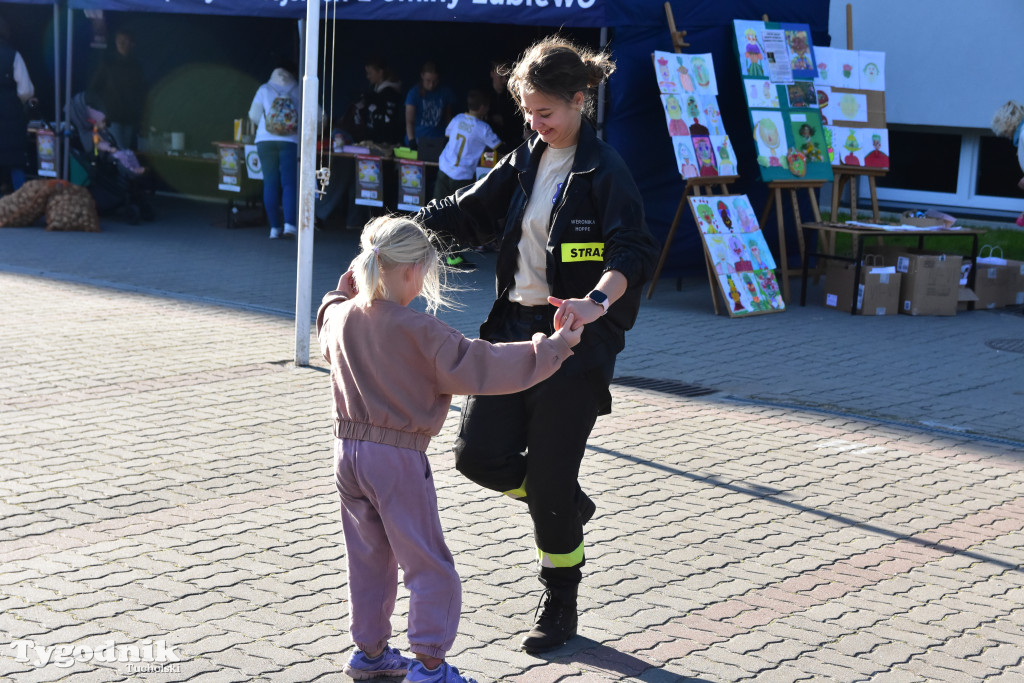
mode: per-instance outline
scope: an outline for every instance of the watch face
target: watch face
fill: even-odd
[[[602,292],[598,290],[592,290],[587,296],[596,303],[603,305],[608,299],[607,295]]]

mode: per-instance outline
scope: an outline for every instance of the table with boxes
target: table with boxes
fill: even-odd
[[[958,309],[973,308],[975,297],[972,287],[978,274],[973,271],[978,255],[978,239],[985,231],[970,229],[949,229],[942,227],[867,226],[863,224],[805,223],[803,230],[819,232],[818,244],[834,244],[837,233],[851,236],[853,257],[830,253],[812,253],[807,255],[826,260],[824,302],[826,306],[862,315],[889,315],[899,313],[911,315],[955,315]],[[970,257],[924,250],[925,238],[939,236],[960,236],[971,240]],[[869,237],[881,242],[888,238],[908,235],[918,237],[918,248],[866,243]],[[801,305],[806,305],[806,299],[809,258],[805,258],[802,276]]]

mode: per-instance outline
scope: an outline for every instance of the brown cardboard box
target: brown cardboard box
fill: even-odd
[[[989,256],[979,258],[974,290],[979,299],[975,308],[998,308],[1020,304],[1024,304],[1024,262]]]
[[[896,270],[903,274],[900,295],[900,313],[912,315],[956,315],[961,274],[962,257],[958,255],[919,253],[908,253],[898,257]]]
[[[861,268],[861,281],[856,288],[857,294],[857,313],[861,315],[894,315],[898,312],[901,275],[892,269],[868,264]],[[854,294],[854,264],[835,260],[827,261],[824,294],[824,305],[846,313],[850,311]]]

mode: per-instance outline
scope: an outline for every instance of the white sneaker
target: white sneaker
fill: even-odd
[[[284,228],[283,237],[288,238],[295,238],[297,235],[297,229],[295,225],[289,224],[286,223]]]
[[[280,239],[282,235],[282,229],[277,227],[271,227],[270,232],[269,239]]]

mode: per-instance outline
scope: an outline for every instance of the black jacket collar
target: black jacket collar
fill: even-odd
[[[599,163],[599,141],[594,127],[587,118],[582,119],[572,173],[583,173],[595,171]],[[522,145],[511,154],[510,164],[522,174],[527,173],[532,165],[534,169],[538,165],[542,153],[547,144],[543,142],[538,134],[534,133],[526,145]]]

